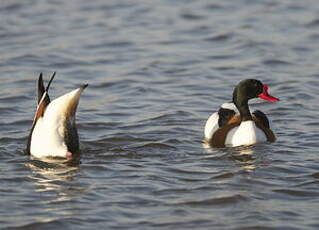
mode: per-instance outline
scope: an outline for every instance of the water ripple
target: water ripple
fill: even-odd
[[[231,195],[233,196],[228,196],[215,198],[202,200],[196,201],[189,201],[176,203],[179,205],[184,205],[192,207],[201,206],[217,206],[221,205],[222,206],[233,205],[240,202],[244,202],[248,200],[248,198],[244,196],[240,195]]]

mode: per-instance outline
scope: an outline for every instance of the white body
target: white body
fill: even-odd
[[[213,135],[219,127],[218,123],[219,117],[218,113],[216,112],[209,117],[206,123],[204,131],[205,138],[206,140],[210,140],[211,139]]]
[[[236,146],[247,145],[251,145],[257,143],[266,142],[267,140],[266,136],[262,130],[261,130],[256,126],[254,121],[244,121],[237,127],[236,127],[229,131],[225,141],[225,146],[235,147]]]
[[[225,146],[230,147],[234,147],[244,145],[249,145],[264,142],[268,141],[267,140],[266,136],[263,131],[258,128],[253,121],[244,121],[238,126],[229,131],[226,138],[225,142]],[[207,141],[210,141],[216,131],[219,127],[218,123],[219,117],[218,112],[214,112],[208,119],[205,126],[204,134]],[[238,115],[238,111],[233,103],[225,103],[220,107],[234,110]]]
[[[46,157],[66,157],[70,154],[64,140],[65,129],[68,127],[75,127],[75,111],[81,94],[84,88],[78,88],[50,102],[45,111],[43,116],[39,118],[36,122],[35,126],[32,133],[31,140],[30,153],[34,156],[39,158]]]

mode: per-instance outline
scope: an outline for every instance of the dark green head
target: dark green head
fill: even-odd
[[[234,90],[233,95],[233,103],[235,104],[239,111],[242,117],[242,120],[251,120],[251,115],[249,111],[248,104],[248,100],[255,98],[259,98],[273,102],[280,100],[268,94],[268,85],[264,84],[260,81],[255,79],[246,79],[238,83]]]
[[[263,85],[259,80],[253,79],[247,79],[239,82],[235,88],[233,94],[233,101],[237,107],[238,106],[248,102],[248,100],[255,98],[257,98],[263,91]]]

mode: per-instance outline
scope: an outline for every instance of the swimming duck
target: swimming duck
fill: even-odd
[[[45,89],[41,72],[38,81],[38,103],[32,126],[28,140],[26,152],[37,158],[53,157],[64,158],[68,160],[72,159],[79,151],[79,140],[75,120],[75,115],[81,94],[88,85],[86,84],[81,87],[59,97],[51,101],[48,92],[50,86],[56,74],[55,71]]]
[[[277,139],[270,127],[269,121],[266,115],[262,111],[257,110],[250,114],[248,103],[249,99],[260,98],[272,102],[278,101],[279,99],[270,95],[268,92],[268,85],[264,84],[260,81],[255,79],[246,79],[238,83],[233,92],[233,98],[232,103],[225,103],[220,107],[219,111],[212,114],[206,122],[204,134],[206,143],[213,147],[232,147],[246,145],[251,145],[257,143],[269,141],[269,142],[273,142]]]

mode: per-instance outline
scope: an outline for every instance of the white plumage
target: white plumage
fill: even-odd
[[[256,126],[254,121],[244,121],[238,126],[229,131],[226,138],[225,142],[225,146],[234,147],[244,145],[251,145],[257,143],[265,142],[268,140],[267,139],[264,133],[257,127]]]

